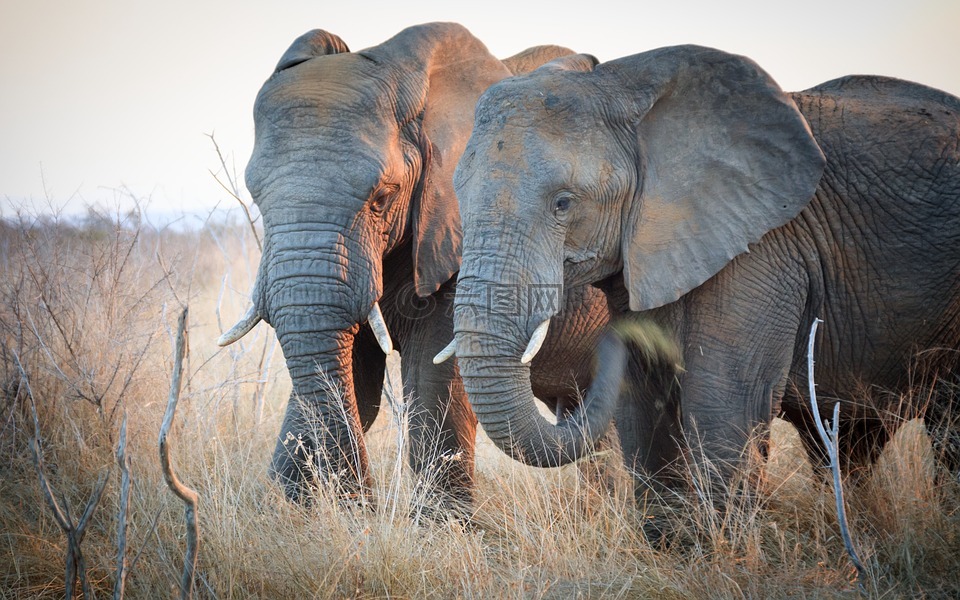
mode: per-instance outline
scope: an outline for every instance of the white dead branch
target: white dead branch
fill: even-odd
[[[175,413],[179,399],[183,367],[183,362],[186,351],[186,325],[188,310],[184,307],[179,318],[175,347],[173,376],[167,405],[159,435],[159,447],[161,463],[166,482],[171,491],[184,501],[187,530],[187,547],[184,568],[181,580],[181,598],[189,598],[192,594],[198,554],[199,532],[196,514],[198,499],[197,493],[183,484],[173,470],[167,438]]]
[[[121,486],[119,506],[117,538],[117,566],[113,597],[116,600],[122,600],[129,567],[126,555],[126,530],[131,482],[130,469],[130,456],[126,453],[127,431],[127,416],[124,412],[116,454],[121,471]]]
[[[834,405],[832,421],[825,426],[821,417],[816,396],[814,372],[814,361],[813,357],[816,333],[819,324],[823,321],[817,317],[811,327],[808,344],[808,382],[811,407],[819,435],[827,450],[833,477],[833,485],[839,526],[846,550],[857,571],[857,580],[862,592],[865,590],[866,570],[859,558],[853,543],[847,522],[839,461],[839,443],[838,439],[840,402]]]

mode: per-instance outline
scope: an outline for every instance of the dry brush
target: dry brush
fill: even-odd
[[[168,491],[156,445],[175,369],[178,306],[190,303],[190,354],[183,364],[176,418],[169,421],[170,457],[179,478],[198,493],[196,511],[204,534],[191,580],[197,597],[585,597],[759,597],[856,595],[855,573],[839,539],[833,493],[827,480],[806,462],[795,431],[776,420],[767,461],[751,459],[738,486],[746,492],[720,512],[707,494],[633,502],[631,486],[611,492],[581,477],[577,466],[538,471],[509,461],[483,439],[478,446],[478,500],[469,519],[425,518],[423,488],[397,458],[404,450],[404,407],[395,355],[390,362],[392,391],[369,435],[375,506],[346,506],[321,491],[309,507],[289,505],[266,475],[266,469],[290,384],[283,369],[269,367],[276,343],[266,325],[227,350],[217,348],[218,313],[239,314],[258,259],[256,242],[244,216],[229,224],[212,220],[190,231],[153,229],[134,216],[116,214],[75,222],[28,216],[0,223],[0,566],[0,597],[64,597],[67,557],[82,536],[82,556],[90,595],[169,596],[179,592],[187,543],[182,500]],[[868,576],[868,595],[946,597],[960,593],[960,484],[932,460],[936,449],[918,420],[901,429],[869,477],[846,490],[847,511]],[[918,383],[916,393],[956,394],[957,380],[943,376]],[[38,438],[31,410],[32,396],[40,433],[45,487],[40,482],[30,441]],[[669,534],[654,545],[644,536],[645,524],[656,519]],[[48,488],[66,518],[59,522],[43,491]],[[96,510],[75,509],[99,494]],[[691,482],[705,476],[690,465]]]

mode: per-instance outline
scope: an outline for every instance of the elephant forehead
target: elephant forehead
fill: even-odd
[[[542,126],[552,123],[568,123],[590,117],[595,108],[589,83],[584,73],[546,72],[536,71],[528,75],[506,79],[490,87],[479,100],[476,111],[476,127],[483,127],[513,121],[521,121]]]
[[[567,159],[571,145],[600,149],[607,145],[608,128],[604,126],[602,112],[596,104],[581,96],[583,86],[568,86],[540,88],[527,82],[504,87],[486,95],[478,105],[472,144],[475,149],[483,148],[500,155],[507,154],[542,155],[546,159]]]
[[[285,130],[258,131],[253,151],[246,172],[248,185],[285,182],[290,185],[301,185],[312,188],[318,185],[337,183],[366,194],[383,179],[396,179],[403,170],[403,160],[394,149],[395,143],[388,139],[380,139],[361,130],[349,131],[327,127],[320,127],[309,131]]]
[[[308,83],[293,89],[282,89],[258,100],[254,113],[255,125],[258,133],[263,133],[289,130],[306,133],[322,129],[327,130],[330,135],[350,135],[361,138],[386,138],[391,131],[396,129],[395,120],[391,118],[392,112],[388,114],[378,99],[365,97],[350,89],[318,83]]]
[[[297,120],[295,124],[303,126],[323,122],[333,125],[341,123],[352,128],[363,128],[373,132],[394,120],[394,94],[389,83],[371,68],[369,61],[352,55],[334,55],[315,58],[286,71],[279,72],[263,85],[254,104],[254,116],[257,121],[281,122],[285,120]]]
[[[484,180],[511,181],[516,185],[538,181],[548,186],[574,182],[581,179],[589,179],[607,172],[610,164],[616,161],[615,153],[617,146],[610,138],[609,132],[601,127],[579,126],[569,131],[535,124],[531,125],[518,118],[516,122],[508,121],[494,128],[476,131],[467,148],[458,173],[458,185],[464,185],[469,179],[481,184]],[[482,171],[482,178],[473,176]]]
[[[575,79],[548,72],[546,76],[506,80],[490,88],[478,105],[475,127],[456,174],[456,183],[462,204],[471,204],[470,196],[486,197],[485,202],[490,202],[493,196],[519,195],[528,198],[538,198],[564,187],[595,188],[610,176],[610,165],[620,163],[617,153],[621,149],[603,120],[603,110],[587,96],[591,89]]]

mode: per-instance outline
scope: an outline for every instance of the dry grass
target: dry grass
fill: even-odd
[[[122,412],[127,411],[133,483],[128,517],[128,598],[175,596],[183,561],[185,530],[182,504],[165,486],[158,461],[157,436],[170,383],[174,323],[181,304],[190,303],[190,347],[178,415],[170,436],[178,477],[199,492],[200,545],[196,596],[224,598],[347,597],[526,598],[612,597],[623,598],[855,597],[854,573],[838,536],[831,489],[809,468],[791,426],[775,421],[769,462],[752,461],[740,485],[745,490],[721,514],[707,494],[636,508],[622,484],[610,493],[588,483],[575,466],[538,471],[511,462],[480,437],[476,514],[468,521],[423,519],[424,487],[396,463],[402,432],[386,407],[369,435],[376,507],[342,506],[321,494],[309,508],[289,505],[265,474],[290,386],[272,332],[263,324],[234,347],[217,349],[219,309],[226,321],[242,313],[257,260],[256,245],[247,226],[208,227],[197,233],[158,232],[139,225],[135,218],[98,218],[80,227],[27,217],[0,225],[0,409],[0,595],[11,598],[62,597],[66,540],[42,498],[28,443],[32,430],[28,393],[16,361],[21,361],[38,410],[48,479],[76,519],[101,473],[111,468],[110,482],[82,544],[91,582],[101,596],[110,594],[115,579],[120,475],[114,454]],[[873,597],[956,597],[960,592],[960,490],[956,476],[938,472],[923,424],[914,420],[902,429],[867,480],[846,491],[853,533],[870,575],[868,594]],[[671,533],[653,547],[642,532],[654,521]],[[400,383],[395,359],[392,382]]]

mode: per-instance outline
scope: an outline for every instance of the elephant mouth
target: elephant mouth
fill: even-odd
[[[240,318],[236,324],[218,338],[217,344],[222,347],[230,345],[238,341],[253,329],[264,318],[255,304]],[[376,337],[378,344],[386,355],[392,354],[393,348],[393,343],[378,302],[374,302],[366,320]]]

